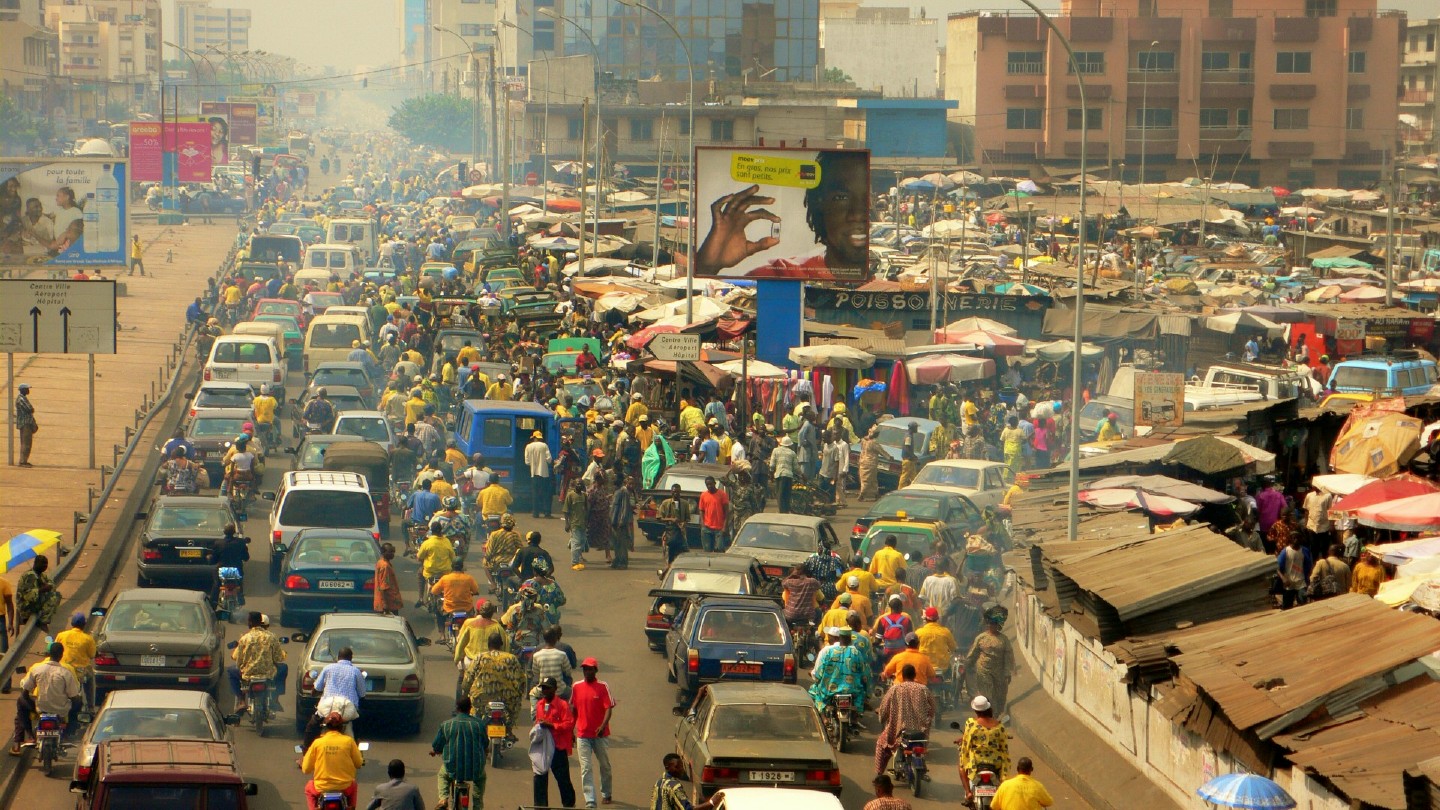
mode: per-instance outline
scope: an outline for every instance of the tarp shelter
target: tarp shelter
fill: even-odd
[[[1311,262],[1311,267],[1315,269],[1322,269],[1326,270],[1337,269],[1347,269],[1354,268],[1373,269],[1372,265],[1354,258],[1342,257],[1335,257],[1333,258],[1326,258],[1316,259]]]

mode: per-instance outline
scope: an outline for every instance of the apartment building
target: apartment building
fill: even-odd
[[[1073,45],[1080,75],[1076,75],[1060,42],[1036,16],[970,13],[949,15],[946,33],[945,96],[959,102],[951,117],[970,130],[975,159],[986,171],[1026,174],[1040,167],[1063,171],[1079,166],[1082,125],[1087,133],[1089,167],[1107,167],[1133,181],[1154,182],[1206,175],[1255,185],[1357,187],[1378,182],[1397,141],[1397,97],[1404,15],[1379,11],[1375,0],[1063,0],[1055,23]],[[1081,109],[1079,81],[1083,76],[1086,104]]]
[[[203,52],[211,48],[224,52],[242,52],[250,49],[251,11],[246,9],[212,6],[208,0],[176,0],[175,43],[193,52]]]
[[[0,2],[0,91],[25,109],[38,113],[48,107],[46,93],[50,86],[49,78],[55,69],[56,39],[54,32],[45,27],[43,8],[41,0],[11,0],[7,3]]]
[[[1440,94],[1440,62],[1437,58],[1437,41],[1440,37],[1440,18],[1419,21],[1413,21],[1407,26],[1400,70],[1399,120],[1402,144],[1407,155],[1434,155],[1440,148],[1440,141],[1437,137],[1436,125],[1440,122],[1440,113],[1437,109],[1437,98]]]
[[[858,2],[844,3],[822,3],[819,33],[824,68],[841,70],[860,89],[881,92],[888,97],[935,99],[938,89],[940,19],[925,16],[923,11],[917,16],[907,7],[861,7]]]

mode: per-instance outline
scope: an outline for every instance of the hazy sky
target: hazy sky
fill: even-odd
[[[344,70],[362,65],[380,65],[392,62],[399,57],[398,7],[401,0],[214,0],[214,5],[247,8],[252,10],[251,48],[293,56],[311,67],[333,66]],[[907,5],[915,9],[924,8],[930,16],[976,9],[1025,9],[1018,0],[864,0],[866,6]],[[1380,0],[1380,8],[1405,10],[1413,17],[1440,15],[1436,0]],[[173,33],[173,2],[166,2],[167,31]],[[1059,9],[1059,0],[1041,0],[1040,7],[1048,11]]]

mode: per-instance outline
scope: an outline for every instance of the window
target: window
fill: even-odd
[[[1434,52],[1436,44],[1436,36],[1433,32],[1426,35],[1426,46],[1425,48],[1426,52]]]
[[[1251,126],[1251,112],[1249,108],[1240,108],[1235,111],[1236,115],[1236,126],[1242,128]]]
[[[632,141],[637,141],[644,142],[653,140],[653,120],[635,118],[630,120],[630,137]]]
[[[1337,15],[1337,0],[1305,0],[1305,13],[1307,17],[1332,17]]]
[[[1007,73],[1011,75],[1038,75],[1044,72],[1044,53],[1039,51],[1010,51],[1007,55]]]
[[[487,447],[508,447],[513,440],[511,428],[511,419],[495,417],[493,418],[485,418],[482,424],[481,439],[481,444]]]
[[[1346,108],[1346,129],[1351,131],[1364,129],[1364,108]]]
[[[1311,53],[1306,51],[1298,52],[1277,52],[1276,57],[1276,72],[1280,74],[1307,74],[1311,72]]]
[[[1137,108],[1135,116],[1136,126],[1143,129],[1164,128],[1169,128],[1174,125],[1173,118],[1174,111],[1170,108]]]
[[[1239,52],[1237,55],[1237,66],[1239,70],[1251,70],[1253,65],[1253,54],[1250,52]]]
[[[578,117],[567,117],[567,139],[579,141],[583,138],[583,132],[584,128],[582,119]]]
[[[1139,0],[1138,16],[1143,17],[1156,17],[1158,13],[1158,0]]]
[[[730,142],[734,140],[734,122],[731,118],[722,120],[711,120],[710,125],[711,132],[710,139],[717,142]]]
[[[1084,111],[1085,129],[1090,130],[1099,130],[1102,125],[1102,108],[1088,108]],[[1067,130],[1081,130],[1081,109],[1071,108],[1067,110]]]
[[[1230,70],[1231,56],[1230,52],[1216,51],[1208,51],[1202,53],[1202,58],[1201,63],[1202,71],[1210,72],[1221,71],[1226,71]]]
[[[375,517],[368,492],[331,489],[291,489],[285,496],[280,508],[279,524],[291,527],[350,528],[366,529],[374,525]]]
[[[1208,9],[1209,13],[1208,16],[1216,18],[1227,18],[1233,16],[1233,0],[1209,0]]]
[[[1228,128],[1229,124],[1229,110],[1225,108],[1201,108],[1199,116],[1199,126],[1203,129],[1221,129]]]
[[[1031,130],[1043,128],[1043,109],[1031,108],[1009,108],[1006,113],[1007,119],[1007,129],[1014,130]]]
[[[679,135],[684,136],[690,136],[690,121],[688,116],[685,116],[678,118],[678,123]]]
[[[1309,124],[1308,120],[1309,112],[1308,108],[1278,108],[1274,110],[1273,127],[1277,130],[1301,130],[1308,129]]]
[[[1080,73],[1086,75],[1096,75],[1105,73],[1105,52],[1075,52],[1075,59],[1080,69]],[[1075,71],[1073,66],[1067,66],[1069,73],[1073,75]]]
[[[1366,72],[1366,52],[1362,51],[1352,52],[1348,54],[1348,73],[1353,74],[1362,74]]]
[[[1168,51],[1144,51],[1137,53],[1136,63],[1138,70],[1144,72],[1166,72],[1175,70],[1175,53]]]
[[[459,32],[462,37],[478,37],[482,35],[482,26],[479,24],[461,24],[459,27]]]

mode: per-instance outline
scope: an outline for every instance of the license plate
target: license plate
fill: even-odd
[[[236,370],[229,368],[212,368],[212,376],[217,379],[233,379],[236,374]]]
[[[197,548],[183,548],[178,549],[179,557],[183,559],[200,559],[203,555],[203,549]]]
[[[506,733],[506,729],[504,725],[491,725],[487,727],[487,736],[492,739],[500,739],[505,737]]]
[[[348,590],[352,588],[352,583],[347,581],[327,580],[320,580],[317,586],[321,589],[328,590]]]
[[[164,667],[166,664],[166,657],[163,655],[141,655],[141,665],[145,667]]]
[[[974,792],[977,796],[986,797],[995,795],[997,791],[996,786],[977,786],[974,790]]]
[[[375,690],[375,681],[367,677],[364,681],[364,686],[367,693],[371,692]]]
[[[750,771],[748,775],[749,781],[756,782],[795,782],[795,774],[791,772],[767,771]]]
[[[755,663],[732,662],[721,662],[721,673],[727,675],[736,675],[759,676],[762,670],[761,664]]]

